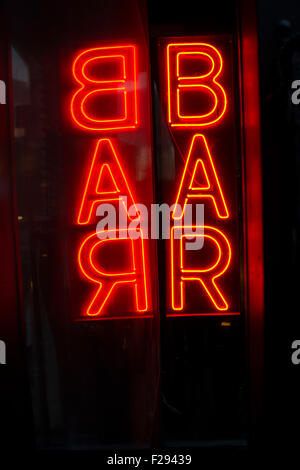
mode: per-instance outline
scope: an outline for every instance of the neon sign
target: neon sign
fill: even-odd
[[[191,145],[188,153],[177,196],[173,216],[174,219],[180,219],[183,217],[186,204],[192,197],[200,201],[204,198],[210,198],[214,205],[217,217],[222,218],[228,218],[229,214],[213,161],[207,142],[204,135],[193,134]],[[201,172],[203,172],[206,184],[200,186],[197,182],[197,177],[201,182]]]

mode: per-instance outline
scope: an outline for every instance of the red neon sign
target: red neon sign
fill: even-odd
[[[71,114],[76,124],[87,131],[95,131],[133,129],[137,127],[138,123],[136,48],[133,44],[123,46],[99,47],[85,50],[78,55],[73,64],[73,77],[80,84],[80,88],[75,92],[71,101]],[[91,70],[94,65],[99,65],[97,72],[93,74]],[[107,115],[107,109],[111,111]]]
[[[80,319],[139,318],[150,318],[152,314],[146,314],[151,309],[148,276],[147,257],[142,229],[135,228],[140,237],[130,237],[130,229],[117,227],[113,230],[97,230],[95,216],[98,205],[104,203],[112,203],[118,208],[121,201],[125,206],[128,219],[139,220],[139,216],[129,183],[125,157],[126,153],[117,137],[113,139],[105,136],[97,140],[82,192],[82,196],[77,215],[76,224],[90,229],[81,239],[77,257],[79,272],[84,280],[91,284],[92,294],[84,305]],[[137,74],[136,48],[133,44],[107,47],[98,47],[86,50],[77,55],[73,63],[73,77],[81,85],[72,96],[70,110],[73,121],[85,132],[96,132],[102,134],[107,131],[115,130],[122,132],[138,128]],[[134,303],[130,302],[130,306],[123,303],[123,311],[119,318],[111,313],[114,302],[119,301],[119,293],[124,291],[124,286],[128,290],[134,292]],[[133,206],[136,212],[131,212]]]

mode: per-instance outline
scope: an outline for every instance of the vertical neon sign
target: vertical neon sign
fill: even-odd
[[[95,216],[98,205],[104,203],[118,203],[126,201],[131,206],[136,207],[135,202],[125,169],[125,163],[122,148],[116,137],[102,137],[104,133],[131,131],[137,129],[139,123],[138,110],[137,77],[137,52],[134,44],[117,46],[90,48],[79,53],[73,63],[73,76],[78,85],[71,99],[70,112],[76,127],[98,137],[91,159],[90,167],[86,177],[76,221],[77,225],[90,229],[89,233],[83,236],[78,249],[78,268],[83,278],[91,287],[90,297],[82,313],[82,318],[98,319],[115,318],[107,314],[107,307],[113,302],[120,287],[127,286],[133,291],[134,307],[130,312],[125,305],[121,319],[130,314],[129,318],[145,318],[153,315],[146,315],[149,310],[149,293],[147,277],[147,259],[142,229],[138,229],[140,236],[136,239],[131,238],[127,229],[117,227],[112,235],[109,230],[96,230]],[[118,253],[118,264],[114,263],[114,268],[107,269],[111,257],[111,252]],[[138,210],[130,218],[140,219]],[[100,133],[102,138],[98,138]]]
[[[228,155],[228,149],[219,144],[220,136],[215,137],[218,129],[222,129],[228,108],[228,91],[223,84],[224,59],[219,49],[210,43],[182,38],[179,40],[163,40],[163,61],[166,65],[166,72],[161,69],[162,79],[166,93],[166,115],[170,134],[184,162],[184,167],[179,163],[181,176],[177,180],[177,188],[174,194],[174,209],[172,215],[174,226],[171,231],[171,238],[169,246],[169,256],[171,268],[169,296],[168,316],[239,314],[239,301],[235,292],[232,297],[228,284],[232,283],[236,285],[239,292],[238,277],[238,249],[231,237],[232,225],[232,200],[228,176],[224,184],[223,176],[227,171],[220,163],[219,152],[223,153],[222,162],[226,161],[226,157],[232,159],[235,155]],[[189,227],[184,224],[185,209],[187,204],[195,205],[196,203],[204,205],[204,220],[203,225],[194,224]],[[193,233],[198,229],[202,231],[200,235],[194,235],[194,239],[200,237],[203,241],[201,248],[192,254],[185,249],[188,229]]]

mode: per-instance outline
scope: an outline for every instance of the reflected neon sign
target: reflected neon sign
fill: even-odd
[[[73,62],[73,75],[75,79],[81,86],[74,94],[71,101],[71,115],[75,123],[86,131],[102,132],[116,130],[135,129],[138,123],[137,104],[136,47],[131,45],[93,48],[81,52]],[[106,239],[107,231],[101,233],[97,231],[85,236],[79,248],[78,255],[78,266],[84,278],[97,287],[90,299],[82,315],[88,317],[106,318],[105,309],[120,285],[125,285],[134,288],[136,312],[140,314],[148,311],[148,292],[146,270],[146,261],[143,236],[142,230],[137,241],[130,238],[126,229],[119,229],[114,230],[115,238]],[[98,204],[110,202],[119,202],[126,197],[135,208],[135,204],[125,171],[121,164],[116,152],[114,140],[110,138],[102,138],[97,141],[87,177],[77,218],[77,225],[91,226]],[[119,256],[123,266],[125,258],[126,267],[115,271],[107,271],[101,264],[101,259],[106,259],[102,252],[106,250],[108,245],[122,246]],[[123,113],[121,118],[116,108],[109,118],[101,116],[101,104],[98,100],[109,93],[117,97],[121,96]],[[95,101],[99,116],[88,114],[85,106],[87,101]],[[96,77],[91,72],[91,64],[99,66]],[[113,62],[117,67],[111,67],[110,76],[106,71]],[[137,209],[130,217],[140,218]]]

